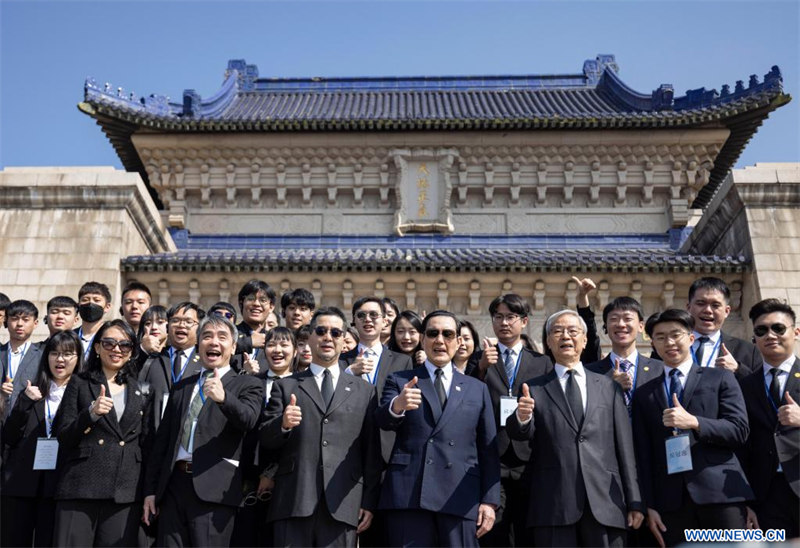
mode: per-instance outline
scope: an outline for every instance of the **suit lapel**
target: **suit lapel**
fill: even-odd
[[[659,382],[654,385],[654,395],[656,402],[662,411],[670,407],[667,401],[667,398],[665,390],[665,386],[666,378],[668,373],[668,369],[671,370],[671,369],[665,367],[662,373],[659,377]]]
[[[352,395],[355,382],[362,382],[351,375],[340,372],[337,384],[330,405],[324,414],[328,415],[341,405]]]
[[[455,369],[452,370],[453,378],[445,407],[431,434],[433,436],[440,431],[450,418],[458,414],[465,397],[465,381],[463,376],[457,374]]]
[[[590,374],[584,367],[584,372],[586,376],[586,398],[587,398],[585,414],[581,429],[588,423],[592,413],[596,407],[599,399],[600,384],[600,376]]]
[[[141,401],[143,397],[141,390],[138,384],[129,380],[126,389],[126,400],[125,409],[119,422],[119,426],[122,432],[127,433],[133,427],[140,422],[140,412],[143,407]]]
[[[101,416],[100,421],[104,421],[108,428],[109,428],[117,433],[119,437],[122,437],[122,433],[117,418],[116,410],[112,406],[112,411],[106,414]],[[100,396],[100,387],[101,385],[95,382],[90,382],[89,385],[90,392],[95,400]],[[106,389],[106,396],[111,397],[110,389],[106,381],[104,379],[102,382]]]
[[[306,369],[297,379],[299,388],[305,392],[312,400],[318,408],[321,414],[325,414],[326,410],[326,406],[324,402],[319,388],[310,369]],[[340,371],[340,380],[342,374]]]
[[[393,360],[395,354],[384,345],[383,348],[380,359],[377,365],[378,368],[375,386],[383,386],[388,375],[390,364]]]
[[[703,372],[703,368],[695,364],[691,368],[685,384],[681,405],[686,409],[691,401],[693,393],[699,382],[700,376]]]
[[[425,366],[421,366],[418,370],[417,376],[419,381],[417,385],[420,389],[423,396],[431,409],[434,421],[434,424],[438,423],[442,414],[442,410],[440,402],[433,385],[433,380],[431,379]]]
[[[498,353],[498,357],[497,361],[494,365],[498,373],[506,388],[511,388],[509,379],[505,370],[505,359],[498,344],[495,347]],[[520,358],[521,360],[521,353]]]
[[[543,388],[553,401],[567,421],[577,433],[578,427],[572,414],[568,406],[564,392],[560,384],[556,370],[555,369],[548,374],[549,377]]]

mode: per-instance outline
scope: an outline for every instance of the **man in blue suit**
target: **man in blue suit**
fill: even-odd
[[[500,467],[496,439],[496,426],[489,393],[482,381],[457,373],[451,361],[460,343],[460,323],[452,313],[439,310],[427,315],[423,322],[422,345],[427,357],[425,364],[412,370],[395,373],[387,379],[377,414],[378,425],[383,429],[396,431],[397,436],[385,476],[378,508],[387,511],[387,526],[390,543],[400,546],[478,546],[478,538],[490,531],[494,523],[495,510],[500,500]]]

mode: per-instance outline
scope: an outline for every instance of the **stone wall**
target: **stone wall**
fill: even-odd
[[[92,280],[108,284],[114,298],[114,311],[119,308],[121,283],[120,258],[130,255],[174,251],[175,247],[139,175],[116,170],[110,167],[72,168],[8,168],[0,172],[0,253],[3,262],[0,268],[0,290],[12,299],[27,299],[35,303],[43,316],[47,301],[55,295],[67,295],[77,299],[78,288],[85,282]],[[42,339],[48,332],[41,322],[35,336]]]

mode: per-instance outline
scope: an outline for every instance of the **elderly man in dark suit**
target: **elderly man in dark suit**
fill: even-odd
[[[311,334],[308,341],[312,352],[312,362],[309,369],[275,382],[267,411],[267,419],[261,429],[262,444],[279,456],[273,494],[266,521],[274,523],[274,542],[276,546],[356,546],[357,534],[369,528],[377,501],[381,470],[380,451],[374,420],[377,398],[374,387],[360,379],[343,373],[338,364],[344,339],[345,317],[340,309],[323,307],[316,311],[311,321]]]
[[[624,546],[627,527],[639,528],[643,517],[630,424],[621,387],[608,377],[583,368],[580,357],[586,343],[586,324],[576,312],[563,310],[550,316],[546,323],[547,342],[556,360],[554,371],[523,384],[517,411],[508,418],[507,429],[512,439],[529,440],[532,450],[526,473],[529,482],[530,500],[527,524],[533,528],[534,544],[541,546]]]
[[[152,516],[160,511],[156,544],[160,546],[229,546],[236,510],[242,501],[242,472],[240,468],[243,440],[247,431],[255,427],[263,406],[263,384],[254,376],[234,374],[229,364],[237,342],[237,329],[230,320],[219,316],[208,316],[199,324],[197,353],[202,370],[176,383],[157,434],[154,446],[148,461],[144,492],[143,520],[149,525]]]
[[[752,506],[755,510],[760,527],[766,529],[785,529],[788,538],[800,537],[800,416],[800,359],[796,357],[797,341],[800,335],[794,310],[787,304],[776,299],[766,299],[754,305],[748,313],[753,324],[756,344],[764,359],[763,366],[740,382],[747,409],[751,434],[741,454],[744,468],[756,496]]]
[[[650,316],[646,323],[646,330],[665,365],[662,375],[637,390],[633,407],[635,444],[643,492],[648,508],[648,527],[661,545],[673,546],[685,542],[684,530],[692,528],[744,528],[748,524],[745,502],[754,496],[735,453],[746,441],[749,431],[744,401],[739,385],[731,372],[723,368],[704,368],[694,363],[691,354],[693,320],[686,311],[670,309]]]
[[[479,380],[457,373],[451,361],[459,346],[460,323],[452,313],[439,310],[427,315],[423,321],[422,345],[427,357],[425,364],[412,370],[395,373],[387,379],[377,416],[380,428],[396,431],[397,436],[381,490],[380,508],[386,510],[389,544],[400,546],[478,546],[478,540],[492,528],[499,499],[500,468],[496,442],[495,420],[488,389]]]

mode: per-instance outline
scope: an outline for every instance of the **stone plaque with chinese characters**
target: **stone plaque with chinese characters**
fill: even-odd
[[[448,149],[436,150],[395,150],[391,152],[398,170],[397,192],[398,206],[395,216],[395,231],[400,235],[410,232],[432,232],[453,233],[453,228],[450,209],[450,196],[452,189],[448,169],[452,164],[455,153]]]

